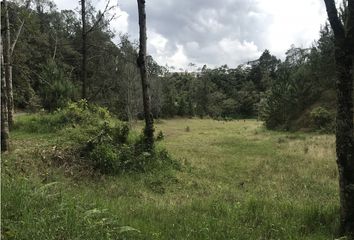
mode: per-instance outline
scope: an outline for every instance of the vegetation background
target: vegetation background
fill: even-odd
[[[158,64],[151,56],[146,56],[146,31],[143,1],[138,0],[141,32],[140,46],[126,35],[122,35],[118,45],[113,42],[114,35],[110,28],[111,13],[115,9],[107,8],[101,13],[82,0],[81,18],[72,10],[57,11],[53,2],[49,1],[2,1],[2,33],[1,46],[2,76],[1,80],[2,94],[2,141],[10,135],[4,129],[11,129],[10,150],[2,154],[1,236],[5,239],[333,239],[342,234],[337,231],[343,224],[343,205],[337,200],[344,195],[338,193],[338,178],[344,179],[338,172],[336,165],[335,127],[337,141],[345,135],[340,127],[345,102],[336,99],[345,89],[344,85],[336,84],[339,61],[338,53],[344,53],[337,32],[326,23],[320,30],[320,36],[309,49],[291,46],[282,62],[267,49],[256,59],[233,68],[223,65],[213,68],[206,66],[199,68],[191,63],[195,70],[191,72],[178,71]],[[339,24],[347,16],[349,7],[345,3],[339,12]],[[353,136],[351,130],[348,136],[345,146],[350,146]],[[352,97],[352,87],[345,93]],[[344,149],[345,155],[352,149]],[[18,114],[13,115],[13,106]]]

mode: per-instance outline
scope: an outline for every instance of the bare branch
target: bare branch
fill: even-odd
[[[21,21],[21,19],[18,20],[22,23],[21,24],[17,32],[14,40],[11,46],[10,51],[10,55],[12,56],[17,42],[22,31],[25,21],[26,20]]]
[[[52,59],[54,60],[56,56],[57,48],[57,46],[58,38],[56,34],[55,37],[56,35],[55,40],[55,46]]]
[[[91,32],[95,30],[99,27],[99,25],[102,21],[105,14],[111,11],[111,10],[115,8],[115,6],[109,6],[110,2],[110,0],[108,0],[104,10],[100,15],[96,21],[93,25],[89,30],[87,30],[85,34],[89,34]],[[115,14],[113,14],[113,15],[109,20],[109,22],[112,21],[115,16]]]

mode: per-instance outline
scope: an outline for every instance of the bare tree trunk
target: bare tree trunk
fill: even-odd
[[[145,127],[144,131],[145,143],[149,151],[153,149],[154,141],[154,133],[153,118],[151,110],[151,102],[149,94],[149,86],[147,77],[146,60],[146,51],[147,53],[146,44],[147,37],[146,34],[146,21],[145,4],[145,0],[137,0],[138,5],[139,25],[140,28],[139,31],[140,36],[139,41],[140,41],[139,46],[139,55],[137,61],[138,66],[140,69],[141,78],[143,95],[143,102],[145,121]]]
[[[4,19],[5,21],[5,25],[6,31],[5,29],[4,54],[5,72],[5,76],[7,95],[7,101],[8,119],[9,127],[10,129],[13,127],[13,123],[14,103],[13,98],[12,77],[12,71],[11,50],[10,29],[8,10],[8,5],[6,0],[3,1],[4,5],[5,13]]]
[[[87,98],[87,94],[86,90],[87,86],[87,41],[86,22],[86,11],[85,0],[81,0],[81,8],[82,28],[82,67],[81,71],[82,71],[81,75],[82,85],[82,98],[85,99]]]
[[[348,0],[348,17],[346,26],[343,25],[338,16],[334,0],[325,0],[326,7],[330,23],[335,36],[335,55],[337,78],[336,84],[337,88],[337,106],[336,129],[336,146],[337,162],[339,173],[340,201],[340,234],[349,236],[349,239],[354,239],[354,153],[353,122],[353,65],[354,53],[353,49],[354,41],[353,31],[354,25],[354,0]]]
[[[3,48],[2,41],[2,36],[0,39],[0,44],[1,64],[1,152],[5,152],[9,150],[9,129],[8,122],[7,99],[7,93],[5,77],[4,66]]]

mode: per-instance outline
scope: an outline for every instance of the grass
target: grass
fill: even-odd
[[[156,132],[161,130],[166,138],[159,144],[166,147],[173,156],[183,163],[182,171],[159,171],[144,173],[133,173],[116,176],[77,176],[74,169],[58,166],[46,157],[42,152],[62,143],[64,132],[29,134],[20,127],[11,134],[13,150],[2,157],[2,234],[5,239],[235,239],[335,239],[338,222],[338,187],[333,136],[304,133],[284,133],[265,130],[260,122],[254,120],[224,121],[188,119],[161,120],[156,126]],[[26,116],[22,116],[17,120],[25,121]],[[142,129],[139,123],[135,128]]]

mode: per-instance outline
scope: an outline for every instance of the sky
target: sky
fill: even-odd
[[[279,58],[283,59],[286,51],[293,44],[298,47],[310,47],[319,36],[320,27],[324,25],[327,19],[323,0],[146,0],[148,47],[148,53],[161,65],[191,70],[189,64],[194,63],[198,68],[205,64],[211,67],[220,66],[226,64],[230,67],[235,67],[248,61],[258,59],[262,52],[266,49]],[[138,21],[136,0],[111,0],[111,5],[117,5],[116,12],[117,18],[110,24],[117,34],[122,33],[128,33],[132,41],[138,39]],[[78,9],[79,1],[71,0],[54,0],[59,10],[64,9]],[[90,0],[97,9],[104,9],[106,0]],[[119,42],[118,37],[114,41]]]

